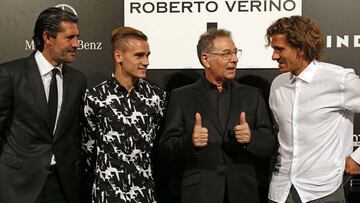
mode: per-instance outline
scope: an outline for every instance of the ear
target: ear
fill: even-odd
[[[209,55],[205,53],[202,53],[201,56],[201,61],[205,69],[206,67],[206,69],[209,68],[210,68],[209,59]]]
[[[122,63],[123,59],[123,53],[119,50],[115,49],[117,50],[114,50],[113,55],[114,59],[116,62],[117,63]]]
[[[47,44],[47,45],[51,45],[52,41],[54,38],[50,36],[49,32],[45,31],[44,30],[42,37],[43,37],[44,45]]]
[[[299,48],[297,48],[298,53],[297,51],[298,58],[299,57],[301,58],[304,57],[304,50],[303,50]]]

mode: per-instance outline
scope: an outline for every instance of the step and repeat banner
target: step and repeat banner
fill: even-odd
[[[153,68],[161,69],[166,68],[176,69],[191,68],[201,68],[196,51],[196,45],[200,35],[210,26],[214,26],[231,30],[234,41],[238,48],[243,50],[243,55],[238,64],[238,68],[273,68],[277,65],[270,58],[272,50],[264,48],[264,34],[268,26],[275,20],[283,16],[297,15],[301,15],[302,7],[302,2],[298,0],[293,0],[251,1],[236,1],[232,0],[218,1],[175,1],[125,0],[124,7],[124,13],[125,25],[137,27],[149,35],[149,41],[153,50],[151,57]]]
[[[266,98],[269,86],[274,77],[279,74],[276,63],[271,60],[272,48],[265,48],[265,30],[274,20],[282,16],[299,15],[309,16],[318,22],[326,40],[325,61],[352,68],[359,74],[360,54],[360,23],[359,18],[360,0],[212,0],[120,0],[38,0],[34,1],[22,0],[0,0],[0,63],[29,55],[34,51],[34,44],[32,40],[32,33],[35,21],[40,11],[51,6],[60,7],[70,11],[79,16],[80,40],[80,47],[76,61],[72,65],[88,75],[89,87],[102,81],[110,76],[114,66],[110,49],[110,36],[113,28],[125,25],[140,29],[149,36],[149,40],[151,52],[148,79],[167,90],[192,82],[202,75],[202,71],[196,55],[196,44],[199,37],[205,30],[211,27],[225,28],[231,31],[235,42],[238,48],[243,50],[243,54],[239,61],[237,74],[237,78],[242,82],[262,88]],[[355,144],[360,144],[360,121],[355,120],[354,138]]]

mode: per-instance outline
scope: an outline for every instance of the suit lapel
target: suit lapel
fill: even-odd
[[[214,109],[214,107],[211,103],[211,101],[202,82],[203,82],[201,78],[194,87],[193,92],[195,99],[202,110],[203,111],[199,112],[202,116],[204,115],[208,116],[210,120],[213,124],[217,131],[221,134],[222,134],[222,130],[221,129],[219,120]]]
[[[37,65],[35,60],[34,53],[28,58],[27,65],[27,73],[26,78],[28,86],[29,86],[38,110],[41,116],[48,127],[49,131],[50,129],[50,125],[48,117],[48,110],[46,97],[44,88],[41,76]]]

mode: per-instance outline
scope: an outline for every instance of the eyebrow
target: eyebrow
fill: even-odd
[[[144,55],[149,56],[151,52],[150,52],[146,54],[146,52],[137,52],[133,54],[136,56],[143,56]]]
[[[222,50],[222,52],[227,51],[234,51],[239,49],[237,48],[233,48],[235,49],[226,49]]]
[[[270,46],[274,49],[284,49],[286,47],[280,46]]]

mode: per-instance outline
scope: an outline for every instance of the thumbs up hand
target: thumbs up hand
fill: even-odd
[[[201,117],[200,113],[196,113],[195,116],[195,124],[193,130],[192,138],[193,146],[196,147],[202,147],[200,148],[207,146],[208,138],[208,129],[204,127],[202,127]]]
[[[248,144],[250,141],[251,136],[251,132],[248,124],[246,120],[246,117],[245,112],[241,112],[240,117],[240,124],[235,126],[234,130],[235,132],[235,136],[238,143],[243,144]]]

